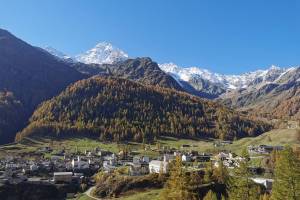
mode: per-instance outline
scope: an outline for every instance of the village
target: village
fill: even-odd
[[[216,167],[221,163],[229,169],[233,169],[239,166],[239,161],[243,160],[243,157],[227,151],[222,151],[215,153],[208,153],[195,151],[189,149],[190,145],[186,144],[177,149],[164,147],[159,150],[157,149],[152,151],[158,151],[158,157],[152,157],[145,155],[136,155],[126,148],[124,148],[118,153],[114,153],[97,147],[93,149],[87,149],[83,152],[72,153],[68,153],[63,150],[54,152],[52,148],[48,146],[40,148],[32,158],[26,158],[19,156],[7,156],[0,161],[0,185],[9,185],[18,184],[23,182],[30,183],[61,185],[70,185],[74,187],[65,194],[69,197],[74,196],[78,187],[83,183],[88,187],[92,187],[95,183],[93,176],[100,171],[107,173],[112,173],[120,168],[127,168],[127,176],[142,176],[151,173],[167,173],[172,160],[179,156],[187,169],[193,171],[197,171],[204,170],[207,166]],[[283,150],[283,146],[276,146],[261,145],[257,146],[249,146],[248,151],[251,159],[268,157],[272,151],[278,151]],[[264,186],[266,190],[271,190],[273,180],[263,174],[268,173],[268,169],[256,166],[254,166],[248,169],[253,173],[253,181]],[[44,155],[52,155],[46,157]]]

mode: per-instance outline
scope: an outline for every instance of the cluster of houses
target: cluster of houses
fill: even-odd
[[[113,154],[109,156],[105,156],[103,159],[103,170],[106,172],[111,172],[121,166],[127,166],[129,169],[129,175],[136,176],[143,175],[151,173],[167,173],[168,171],[170,162],[174,160],[176,156],[180,156],[183,162],[189,163],[192,162],[207,162],[211,160],[212,154],[206,154],[204,153],[200,154],[196,151],[184,152],[183,151],[167,150],[162,153],[158,158],[152,159],[148,156],[136,156],[130,157],[128,155],[126,159],[122,159],[117,155]]]
[[[239,164],[244,158],[240,156],[238,156],[230,152],[229,153],[223,152],[219,152],[215,157],[214,162],[214,166],[216,167],[220,166],[219,165],[221,161],[225,167],[226,166],[228,168],[232,168],[239,167]]]
[[[250,145],[252,146],[248,146],[248,152],[251,154],[269,154],[273,151],[280,151],[284,149],[284,147],[283,146],[279,146],[263,145],[256,146]]]
[[[98,148],[96,148],[91,151],[86,151],[83,153],[75,153],[69,154],[64,151],[55,152],[49,147],[43,147],[36,152],[41,156],[35,156],[33,160],[18,156],[8,156],[0,160],[0,183],[18,183],[24,181],[45,181],[55,183],[69,183],[79,179],[85,176],[90,177],[100,170],[108,173],[112,172],[120,167],[127,167],[130,176],[137,176],[152,173],[167,173],[169,168],[169,163],[177,157],[175,156],[180,156],[183,162],[207,162],[211,160],[212,154],[199,153],[196,151],[177,151],[169,149],[165,151],[156,159],[152,159],[148,156],[136,156],[117,154]]]
[[[0,183],[18,183],[24,181],[42,181],[55,182],[56,175],[60,175],[64,173],[68,174],[72,173],[73,178],[77,179],[83,175],[91,175],[98,171],[102,167],[103,159],[100,155],[107,151],[96,149],[92,153],[87,151],[84,155],[76,154],[68,154],[63,151],[52,154],[50,157],[45,158],[43,153],[48,153],[52,152],[52,149],[48,147],[44,147],[40,149],[36,152],[42,156],[33,156],[34,159],[30,159],[18,156],[7,156],[3,159],[0,160]],[[69,180],[65,181],[69,183]]]
[[[42,156],[36,159],[26,159],[19,157],[8,156],[4,159],[0,159],[0,184],[4,184],[8,183],[12,184],[24,181],[44,181],[55,184],[59,184],[80,183],[82,179],[86,179],[86,177],[91,177],[100,170],[110,173],[121,167],[126,167],[128,170],[128,175],[135,176],[139,176],[151,173],[167,173],[172,160],[176,159],[177,156],[181,157],[182,162],[195,168],[200,170],[204,168],[206,162],[211,162],[212,166],[218,167],[221,161],[227,168],[232,168],[239,167],[240,161],[245,159],[230,152],[219,152],[218,154],[200,153],[196,151],[188,151],[185,145],[180,150],[172,149],[163,150],[158,158],[152,159],[147,156],[138,156],[124,155],[124,151],[117,154],[98,148],[82,153],[77,153],[69,154],[63,151],[53,153],[53,150],[49,147],[42,148],[38,151]],[[247,150],[251,153],[255,153],[264,154],[272,152],[274,150],[282,150],[283,146],[273,146],[261,145],[259,146],[249,146]],[[272,181],[270,180],[255,179],[256,182],[264,184],[268,189]],[[51,155],[46,158],[43,156],[46,154]]]

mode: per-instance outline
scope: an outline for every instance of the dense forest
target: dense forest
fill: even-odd
[[[114,78],[94,77],[89,79],[78,81],[70,86],[58,96],[50,100],[43,103],[34,113],[30,120],[30,125],[17,135],[16,139],[19,140],[26,136],[40,134],[42,135],[49,134],[53,136],[74,136],[78,135],[93,136],[99,137],[103,140],[116,141],[127,141],[150,142],[160,136],[170,136],[188,138],[212,138],[231,139],[249,136],[256,136],[270,129],[270,126],[261,122],[251,120],[231,110],[212,102],[201,99],[183,92],[179,92],[174,90],[155,86],[147,86],[124,79]]]
[[[257,117],[263,117],[271,119],[277,118],[276,119],[294,120],[299,121],[300,119],[300,89],[299,89],[296,94],[296,95],[290,98],[286,98],[285,100],[281,101],[276,101],[276,107],[273,107],[265,105],[253,107],[252,109],[249,109],[249,113]]]

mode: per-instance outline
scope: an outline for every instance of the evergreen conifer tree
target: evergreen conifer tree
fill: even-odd
[[[188,187],[189,183],[185,170],[183,168],[182,162],[180,157],[178,156],[177,155],[174,165],[171,167],[170,172],[170,176],[168,180],[165,185],[160,197],[161,200],[179,200],[177,199],[184,200],[189,200],[194,199],[193,197],[193,193],[191,192],[190,191]]]
[[[280,200],[284,199],[295,200],[299,200],[300,198],[300,162],[299,160],[294,153],[291,147],[286,147],[285,150],[284,150],[279,153],[279,157],[277,161],[276,160],[275,171],[275,177],[273,186],[271,199],[274,200]]]
[[[246,149],[245,149],[242,154],[243,160],[239,161],[239,166],[235,168],[234,172],[233,179],[230,186],[229,199],[232,200],[258,200],[260,197],[260,187],[255,184],[254,183],[251,179],[251,174],[248,169],[249,165],[250,157]]]
[[[205,197],[204,196],[203,200],[218,200],[217,197],[217,195],[211,190],[209,190]]]

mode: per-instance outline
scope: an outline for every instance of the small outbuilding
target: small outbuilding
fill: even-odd
[[[66,183],[70,183],[72,182],[72,178],[73,174],[72,172],[54,172],[54,174],[53,178],[55,183],[59,183],[62,182]]]

